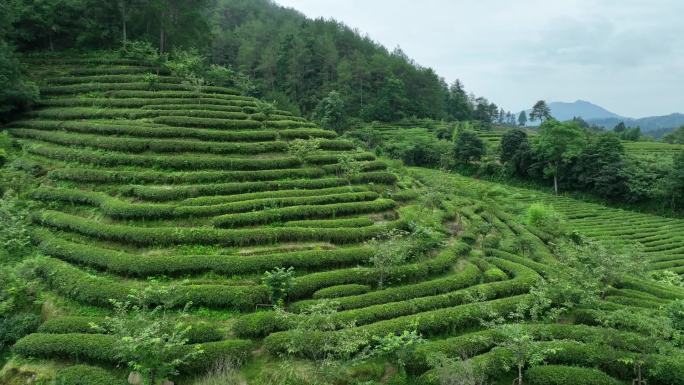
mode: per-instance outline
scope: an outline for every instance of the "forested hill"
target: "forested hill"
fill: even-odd
[[[347,116],[371,120],[391,121],[410,116],[438,118],[467,118],[472,111],[467,101],[468,97],[460,83],[449,86],[430,68],[423,67],[411,60],[399,49],[390,51],[351,28],[334,20],[308,19],[297,11],[281,7],[269,0],[220,0],[215,12],[214,25],[213,59],[218,63],[231,65],[254,78],[263,97],[278,101],[281,106],[290,102],[290,109],[309,115],[313,113],[319,100],[331,91],[337,91],[341,95]],[[483,106],[491,105],[484,98],[478,101]]]
[[[296,11],[283,8],[267,0],[221,0],[215,13],[213,55],[214,60],[223,64],[230,64],[254,78],[266,99],[292,102],[305,116],[313,112],[319,100],[332,90],[338,91],[342,96],[348,115],[373,120],[391,121],[407,116],[442,118],[459,113],[457,104],[449,108],[450,95],[447,85],[432,69],[422,67],[410,59],[398,48],[392,52],[352,29],[334,20],[309,20]],[[461,89],[454,89],[456,98],[465,96]]]
[[[497,106],[484,98],[468,95],[459,81],[450,86],[431,69],[423,67],[411,60],[399,48],[391,51],[349,27],[333,20],[311,20],[295,10],[283,8],[270,0],[200,0],[191,2],[176,0],[124,0],[105,2],[98,0],[60,0],[42,1],[12,0],[3,3],[0,19],[0,38],[18,51],[74,49],[84,51],[95,49],[119,48],[122,41],[147,41],[158,47],[161,52],[171,53],[178,48],[194,48],[209,57],[216,64],[230,66],[248,75],[254,84],[250,95],[277,102],[279,108],[309,117],[314,116],[319,101],[334,91],[344,106],[346,120],[393,121],[406,117],[489,120],[499,112]]]

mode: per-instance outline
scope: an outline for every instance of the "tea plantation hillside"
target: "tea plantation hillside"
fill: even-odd
[[[574,290],[578,275],[564,262],[562,254],[576,246],[581,254],[597,240],[641,241],[650,271],[684,273],[684,222],[601,207],[422,168],[409,168],[383,161],[307,121],[228,88],[193,84],[147,62],[107,56],[37,55],[26,59],[44,95],[39,107],[7,126],[13,142],[6,170],[22,175],[19,200],[31,202],[30,236],[37,250],[30,263],[38,283],[33,289],[40,304],[40,326],[14,343],[10,358],[0,373],[0,383],[122,384],[130,372],[116,351],[123,342],[99,325],[120,310],[115,304],[136,299],[143,308],[164,304],[164,312],[190,305],[181,318],[190,326],[186,341],[168,352],[169,361],[189,353],[172,380],[179,384],[216,384],[202,377],[209,371],[231,384],[449,384],[474,368],[491,383],[507,384],[520,375],[528,384],[627,384],[639,376],[650,384],[675,385],[684,383],[684,355],[675,304],[684,300],[684,288],[654,280],[646,271],[609,274],[599,262],[595,271],[605,275],[599,299]],[[561,232],[527,218],[539,202],[550,203],[568,218]],[[268,278],[289,272],[293,277],[275,291]],[[216,363],[241,369],[215,373]]]

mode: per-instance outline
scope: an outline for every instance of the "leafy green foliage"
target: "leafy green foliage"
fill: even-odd
[[[29,247],[31,243],[30,239],[28,218],[29,210],[25,203],[8,191],[0,200],[0,257],[5,258],[16,258],[22,255]]]
[[[435,372],[439,385],[488,385],[486,374],[481,364],[477,363],[470,359],[454,358],[441,354],[432,354],[428,362]]]
[[[412,357],[416,348],[426,342],[416,330],[406,330],[397,335],[391,333],[384,336],[374,336],[372,339],[373,349],[368,353],[370,357],[376,356],[383,357],[389,360],[398,367],[400,371],[404,371],[409,361]]]
[[[320,151],[321,144],[322,142],[318,139],[311,138],[307,140],[303,139],[296,139],[288,143],[288,152],[291,156],[295,157],[301,161],[301,162],[305,162],[308,157],[315,155]]]
[[[669,304],[667,308],[667,314],[674,329],[684,333],[684,300],[677,300]]]
[[[188,337],[191,327],[182,318],[189,305],[180,313],[172,315],[170,309],[176,306],[176,299],[170,289],[155,291],[152,287],[133,292],[130,296],[130,300],[124,302],[113,299],[114,315],[107,318],[102,325],[92,324],[93,327],[113,335],[117,338],[116,357],[133,371],[140,373],[147,384],[156,384],[159,380],[168,379],[172,376],[177,375],[179,367],[193,360],[204,352],[197,346],[178,356],[178,351],[189,343]],[[161,302],[159,306],[149,307],[150,296]]]
[[[527,123],[528,120],[527,115],[525,110],[521,111],[518,117],[518,122],[519,126],[524,127]]]
[[[286,268],[282,267],[278,267],[273,270],[265,272],[262,281],[268,290],[270,302],[274,305],[282,305],[286,299],[288,295],[292,285],[294,273],[294,268],[292,267]]]
[[[523,384],[523,368],[542,364],[549,355],[556,353],[555,349],[541,347],[534,343],[534,338],[520,324],[505,324],[497,326],[504,339],[497,345],[501,348],[508,350],[512,356],[504,364],[517,370],[517,384]]]
[[[473,161],[479,161],[486,152],[486,149],[484,143],[475,132],[467,131],[462,131],[457,136],[454,147],[454,156],[457,162],[464,164],[467,164]]]
[[[537,202],[529,206],[526,212],[525,222],[555,236],[561,236],[564,232],[564,220],[561,214],[556,211],[553,207]]]
[[[570,385],[574,384],[599,385],[617,385],[621,382],[596,369],[575,367],[571,366],[549,365],[544,365],[531,368],[525,372],[525,376],[531,385]]]
[[[615,242],[597,242],[584,239],[579,244],[572,242],[565,242],[560,244],[556,254],[562,263],[574,269],[582,275],[585,283],[591,282],[598,294],[603,298],[609,288],[616,284],[627,275],[642,275],[645,271],[644,261],[642,249],[638,244],[627,244]]]
[[[6,307],[4,310],[4,314],[0,315],[0,351],[1,351],[11,346],[21,338],[35,331],[42,322],[38,315],[27,313],[16,313],[8,316]]]
[[[38,98],[38,89],[22,72],[22,68],[13,51],[3,40],[0,40],[0,123],[9,119],[12,113],[26,109],[32,105]]]
[[[684,144],[684,126],[680,126],[680,127],[670,133],[669,133],[663,137],[663,141],[672,144]]]
[[[355,355],[363,345],[367,344],[367,338],[360,334],[344,330],[354,324],[342,321],[337,316],[336,303],[332,301],[322,301],[302,311],[302,317],[297,317],[289,313],[279,310],[279,316],[287,322],[291,322],[294,326],[290,329],[285,346],[288,354],[301,354],[305,352],[313,352],[310,358],[314,360],[321,369],[326,365],[334,365],[336,360],[349,359]],[[312,337],[316,339],[317,349],[312,350],[309,342]],[[338,328],[342,330],[335,333],[330,333]]]
[[[579,155],[586,144],[584,131],[574,122],[565,122],[561,123],[553,119],[548,119],[541,125],[538,146],[539,153],[543,158],[546,165],[544,169],[545,174],[553,176],[555,193],[558,193],[558,185],[559,171],[560,167],[568,162],[574,157]]]
[[[393,268],[408,261],[412,255],[410,254],[411,240],[406,232],[399,230],[392,230],[387,233],[375,238],[369,242],[369,247],[374,250],[373,254],[368,260],[378,272],[378,288],[382,289],[385,283],[386,277]]]
[[[544,100],[539,100],[534,105],[530,114],[530,121],[539,121],[543,124],[546,121],[552,118],[550,109]]]
[[[73,365],[58,371],[55,380],[55,385],[115,385],[113,384],[121,385],[125,384],[125,381],[116,378],[115,376],[104,369],[97,367],[85,365]]]
[[[155,90],[159,81],[159,76],[156,74],[150,73],[146,73],[144,76],[144,81],[147,83],[150,90]]]
[[[343,131],[345,124],[346,115],[345,114],[344,102],[339,93],[335,91],[331,91],[325,98],[321,99],[314,112],[314,119],[318,121],[323,128],[335,131],[339,133]]]
[[[160,58],[158,50],[148,41],[134,40],[128,40],[123,43],[119,50],[119,54],[122,58],[126,58],[135,60],[139,60],[152,63],[157,62]]]

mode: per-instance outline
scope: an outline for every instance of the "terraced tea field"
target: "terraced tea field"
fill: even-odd
[[[670,218],[608,207],[567,197],[553,195],[527,189],[506,186],[507,194],[511,200],[525,205],[534,202],[541,201],[551,205],[565,216],[572,228],[592,238],[600,240],[615,240],[628,243],[638,243],[642,245],[644,254],[649,260],[650,269],[654,271],[668,270],[684,275],[684,219]],[[475,191],[484,191],[502,186],[493,183],[471,179],[462,178],[459,182],[467,185]]]
[[[671,159],[678,153],[684,150],[684,145],[672,144],[661,142],[630,142],[626,141],[622,143],[627,153],[639,158],[653,158],[658,160],[667,159]]]
[[[37,332],[20,339],[12,350],[17,356],[63,366],[78,363],[98,365],[114,373],[116,339],[88,326],[111,313],[111,299],[125,301],[133,290],[172,291],[178,305],[192,302],[190,343],[202,345],[203,353],[182,367],[181,384],[190,383],[222,358],[246,361],[249,384],[261,384],[271,362],[284,355],[313,359],[325,353],[329,340],[394,335],[414,329],[428,340],[410,355],[406,368],[413,380],[427,384],[440,384],[439,371],[427,363],[434,352],[456,359],[466,354],[483,366],[490,378],[508,380],[512,374],[503,363],[514,353],[501,345],[502,333],[481,323],[514,312],[533,297],[529,291],[558,264],[552,250],[553,238],[537,228],[523,224],[511,200],[521,207],[538,200],[550,201],[568,216],[572,225],[596,238],[637,239],[644,244],[653,269],[671,268],[682,273],[684,241],[680,235],[684,222],[608,209],[511,188],[503,199],[488,198],[492,184],[425,169],[393,169],[335,134],[283,111],[264,111],[262,102],[225,88],[206,86],[199,90],[144,62],[116,59],[44,57],[30,63],[44,81],[42,106],[8,128],[23,150],[22,165],[35,170],[40,185],[29,194],[38,206],[33,216],[33,237],[42,255],[37,270],[46,291],[45,321]],[[633,359],[643,360],[649,384],[679,385],[684,377],[684,353],[677,348],[666,355],[637,327],[612,328],[598,323],[600,315],[621,309],[659,313],[660,307],[684,296],[684,290],[627,277],[599,305],[561,323],[530,322],[521,325],[534,339],[532,345],[553,350],[543,365],[527,370],[531,383],[549,376],[584,377],[601,384],[627,383],[633,378]],[[394,229],[433,234],[428,249],[387,270],[374,266],[370,258],[378,252],[370,241]],[[272,309],[262,274],[277,267],[294,267],[295,275],[287,300],[288,319]],[[336,307],[327,330],[302,334],[295,326],[310,308],[333,299]],[[345,383],[380,383],[397,374],[382,363],[372,370],[350,372]],[[296,139],[317,139],[318,150],[304,154],[293,151]],[[151,90],[145,74],[159,72],[159,81]],[[292,352],[293,337],[306,348]],[[147,299],[152,306],[161,299],[153,296]]]

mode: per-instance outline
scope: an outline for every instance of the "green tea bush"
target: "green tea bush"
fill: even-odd
[[[512,296],[512,297],[479,303],[469,304],[422,312],[376,322],[367,325],[363,325],[352,329],[352,333],[360,333],[372,336],[382,336],[391,333],[395,334],[412,328],[417,325],[417,332],[427,336],[440,335],[462,331],[479,324],[482,319],[486,319],[494,314],[507,314],[515,310],[519,303],[526,296]],[[289,338],[289,330],[270,334],[264,340],[264,346],[270,353],[277,353],[284,352]],[[306,356],[314,354],[320,348],[316,341],[322,336],[310,335],[301,343],[307,346],[307,351],[301,352]],[[338,333],[341,331],[334,331],[328,333]]]
[[[273,199],[278,198],[298,197],[319,196],[348,193],[369,191],[369,187],[361,185],[357,186],[345,186],[315,189],[297,189],[285,190],[267,191],[251,193],[212,196],[208,196],[193,198],[189,198],[179,202],[180,205],[187,206],[202,206],[236,202],[257,200],[269,198]]]
[[[48,334],[68,334],[72,333],[91,334],[97,334],[101,332],[98,329],[93,327],[93,324],[99,325],[104,321],[103,318],[82,316],[63,316],[48,320],[39,326],[36,332]],[[222,333],[214,326],[204,322],[189,323],[190,328],[186,336],[190,343],[200,343],[218,341],[223,338]]]
[[[406,285],[387,288],[383,290],[336,299],[338,310],[346,310],[365,307],[378,304],[403,300],[423,296],[436,295],[463,288],[476,283],[479,273],[474,265],[466,264],[462,271],[456,274],[424,282],[415,283],[410,285],[405,283],[420,281],[443,272],[460,257],[468,253],[469,249],[467,245],[458,243],[442,251],[435,258],[415,263],[396,267],[388,272],[387,279],[391,282],[402,282]],[[309,307],[317,301],[304,300],[290,305],[291,311],[297,312]],[[372,273],[368,281],[369,284],[376,284],[372,280],[376,273]]]
[[[182,116],[161,116],[153,119],[153,122],[166,125],[178,127],[206,128],[219,129],[256,129],[262,127],[262,123],[254,120],[231,120],[211,118],[188,117]],[[295,127],[302,127],[301,123],[300,125],[295,125]]]
[[[86,83],[66,85],[47,86],[41,87],[41,92],[45,95],[58,95],[81,94],[95,92],[110,92],[113,90],[138,91],[145,91],[149,89],[148,83],[141,81],[139,82],[115,83]],[[164,83],[159,83],[156,88],[160,90],[171,91],[186,91],[191,88],[182,84]],[[235,90],[225,89],[215,89],[211,91],[223,92],[230,95],[235,93]]]
[[[229,213],[239,213],[265,209],[272,207],[284,207],[300,205],[321,205],[348,202],[355,202],[372,201],[379,196],[375,193],[370,191],[314,196],[292,197],[250,200],[203,206],[180,206],[165,204],[138,204],[126,202],[99,192],[89,192],[73,189],[60,189],[43,187],[33,191],[31,197],[38,200],[49,201],[61,201],[76,204],[84,204],[99,207],[104,214],[114,218],[125,219],[133,219],[137,218],[146,219],[214,216]]]
[[[163,83],[178,84],[182,81],[180,78],[168,76],[160,76],[153,73],[149,72],[142,74],[114,74],[100,75],[78,76],[65,76],[48,78],[48,83],[52,85],[65,85],[85,83],[127,83],[143,82],[151,83],[148,79],[151,75],[156,77],[155,80],[156,83]]]
[[[179,186],[173,189],[150,186],[133,186],[122,188],[121,192],[125,195],[134,196],[145,200],[160,201],[176,200],[186,198],[214,196],[236,194],[257,193],[261,192],[297,189],[309,190],[327,188],[338,187],[347,185],[347,181],[339,178],[322,178],[318,179],[298,179],[278,181],[269,181],[230,183],[201,184],[190,186]]]
[[[312,294],[314,299],[333,298],[343,297],[364,294],[371,290],[370,286],[366,285],[354,284],[349,284],[345,285],[338,285],[325,288],[318,290]]]
[[[127,383],[124,380],[115,376],[103,368],[86,365],[73,365],[59,370],[57,373],[54,381],[55,385],[123,385]]]
[[[149,41],[126,41],[119,50],[119,54],[121,58],[130,59],[136,62],[146,62],[153,63],[159,60],[159,52]]]
[[[257,105],[257,99],[240,95],[234,90],[224,88],[221,93],[197,93],[186,90],[161,90],[155,91],[131,89],[105,91],[105,96],[112,98],[148,98],[160,100],[171,99],[192,99],[199,103],[203,99],[221,100],[231,102],[227,104],[239,106],[254,107]],[[209,91],[212,87],[204,87],[204,91]]]
[[[44,145],[29,148],[29,153],[63,161],[98,165],[105,167],[122,166],[157,167],[178,170],[216,169],[247,170],[257,170],[287,168],[299,165],[299,161],[295,158],[252,159],[209,156],[174,155],[174,156],[135,155],[107,152],[101,152]]]
[[[385,211],[393,208],[397,205],[394,201],[385,199],[379,199],[369,202],[339,203],[332,204],[292,206],[276,209],[265,210],[248,213],[230,214],[215,217],[213,221],[214,226],[222,228],[231,228],[243,226],[265,224],[290,220],[311,218],[313,219],[374,212]]]
[[[277,181],[283,179],[306,178],[321,178],[325,176],[323,170],[315,168],[290,168],[274,170],[230,171],[204,171],[172,172],[148,171],[110,171],[80,167],[78,168],[60,168],[49,171],[48,175],[51,179],[87,183],[123,183],[142,184],[146,183],[165,184],[175,184],[237,182]],[[190,190],[194,187],[185,187]]]
[[[359,217],[357,218],[336,219],[322,220],[309,220],[289,221],[284,223],[283,226],[290,227],[310,227],[326,228],[347,227],[351,228],[356,227],[372,226],[375,222],[371,219],[367,217]]]
[[[438,294],[449,292],[448,283],[456,290],[468,285],[469,278],[474,282],[474,278],[465,277],[455,277],[454,283],[443,279],[382,290],[369,293],[338,298],[334,301],[340,303],[340,312],[336,315],[342,323],[354,321],[360,323],[366,323],[413,313],[422,309],[432,309],[442,306],[446,303],[462,303],[470,299],[472,292],[454,292],[455,296],[447,297]],[[334,272],[327,272],[296,278],[294,287],[293,296],[308,295],[313,284],[322,286],[331,282],[342,284],[346,282],[373,283],[376,274],[369,269],[351,269]],[[238,327],[235,332],[242,337],[263,337],[273,332],[287,328],[287,324],[278,321],[275,313],[267,313],[258,315],[245,314],[238,319],[237,325],[248,325],[248,327]],[[393,279],[406,275],[406,280],[420,281],[431,275],[443,272],[444,265],[448,268],[447,260],[418,264],[401,266],[395,269],[389,277]],[[310,300],[295,303],[289,308],[295,312],[300,312],[324,301]],[[420,297],[428,292],[437,293],[434,297]],[[474,277],[477,278],[477,270],[473,265]],[[481,287],[476,287],[472,290],[482,291]],[[497,289],[504,289],[511,293],[509,287]],[[307,292],[301,293],[305,287]]]
[[[505,272],[500,269],[496,268],[490,268],[492,269],[487,269],[483,274],[483,278],[484,282],[489,282],[504,281],[508,279],[508,277]]]
[[[501,243],[501,238],[500,236],[496,234],[491,233],[484,236],[482,243],[483,248],[494,248],[494,249],[499,247]]]
[[[591,385],[619,385],[621,382],[596,369],[556,365],[543,365],[530,368],[525,373],[525,377],[530,385],[572,385],[576,384]]]
[[[192,98],[185,98],[181,97],[175,98],[170,97],[166,98],[158,97],[154,97],[154,95],[140,95],[144,97],[137,97],[134,94],[129,97],[120,97],[103,98],[99,97],[85,98],[75,98],[67,96],[56,98],[39,100],[38,105],[48,107],[100,107],[123,108],[141,108],[147,110],[201,110],[251,113],[251,108],[246,100],[208,97]],[[157,91],[161,93],[164,91]]]
[[[39,91],[35,84],[26,78],[22,72],[22,67],[14,52],[10,45],[5,43],[4,39],[0,44],[0,121],[4,122],[10,119],[10,115],[18,111],[24,110],[28,108],[38,99]]]
[[[105,137],[83,134],[74,134],[26,129],[11,129],[12,136],[38,140],[55,144],[71,146],[85,146],[93,148],[131,153],[152,152],[156,153],[195,152],[206,154],[251,154],[285,152],[287,147],[287,143],[279,141],[256,143],[227,143],[205,142],[181,140]]]
[[[313,164],[337,164],[340,160],[340,156],[333,154],[319,154],[317,155],[310,155],[305,158],[306,162]],[[353,153],[348,156],[349,161],[355,161],[353,162],[364,161],[371,161],[375,160],[375,155],[371,153],[363,152],[358,153]]]
[[[269,244],[277,242],[300,241],[321,241],[341,244],[358,242],[366,240],[380,233],[393,224],[377,225],[360,228],[299,228],[295,227],[281,228],[234,229],[230,230],[207,228],[163,227],[140,227],[111,224],[107,224],[59,212],[47,210],[37,213],[33,217],[34,222],[47,226],[64,230],[68,230],[101,239],[115,241],[142,246],[187,244],[242,245]]]
[[[111,278],[89,274],[67,263],[51,258],[44,258],[39,263],[37,272],[53,290],[82,303],[100,306],[111,306],[110,300],[126,301],[131,291],[140,287],[134,283],[117,281]],[[183,303],[191,302],[198,306],[230,308],[241,310],[252,310],[256,304],[264,303],[268,297],[265,286],[192,285],[184,285],[173,288],[175,296]],[[155,305],[156,298],[150,298],[151,304]]]
[[[230,112],[186,109],[178,110],[162,110],[142,109],[120,108],[105,108],[81,107],[61,108],[43,109],[31,112],[27,115],[41,119],[62,120],[106,119],[127,119],[131,120],[160,117],[181,118],[200,118],[223,119],[230,121],[234,124],[238,121],[245,121],[245,128],[253,128],[252,124],[247,120],[248,115],[242,112]]]
[[[601,327],[582,325],[560,324],[522,324],[521,327],[537,341],[566,340],[591,343],[601,341],[607,346],[622,350],[630,350],[642,346],[648,346],[646,337],[636,333]],[[436,354],[440,354],[450,357],[459,357],[463,354],[474,356],[487,352],[496,346],[504,337],[501,329],[492,328],[438,340],[430,341],[415,352],[411,372],[421,372],[429,368],[430,357]],[[652,346],[648,352],[656,352],[657,348]]]
[[[25,357],[56,358],[54,357],[98,363],[114,364],[118,363],[115,346],[117,342],[116,337],[107,335],[74,333],[64,334],[48,334],[36,333],[25,337],[18,341],[12,349],[15,353]],[[181,373],[196,373],[209,369],[216,360],[232,358],[237,362],[244,361],[247,357],[252,347],[252,342],[244,340],[225,340],[216,342],[210,342],[199,345],[203,352],[197,358],[181,367]],[[186,345],[189,347],[182,349],[193,349],[194,345]],[[180,350],[179,355],[184,354]]]
[[[561,215],[550,206],[540,203],[533,203],[527,210],[525,220],[527,224],[531,225],[551,234],[558,235],[562,234],[564,230],[564,220]]]
[[[41,323],[41,319],[38,315],[27,313],[17,313],[0,317],[0,351],[11,346],[18,340],[26,335],[36,331]]]

